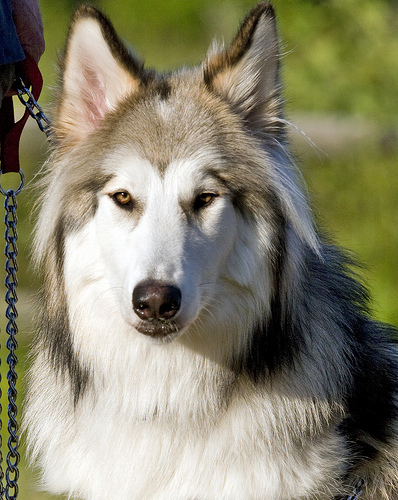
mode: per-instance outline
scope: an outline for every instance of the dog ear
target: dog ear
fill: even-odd
[[[129,52],[119,39],[111,23],[97,10],[88,6],[83,6],[76,11],[69,32],[65,51],[61,64],[61,88],[55,120],[55,132],[60,139],[67,138],[69,144],[79,140],[98,127],[107,112],[115,108],[119,102],[129,95],[137,91],[141,83],[141,75],[143,71],[143,67]]]
[[[213,50],[208,56],[203,66],[205,84],[212,91],[223,97],[244,120],[249,127],[256,133],[278,135],[284,132],[280,120],[282,113],[282,102],[280,94],[280,69],[279,46],[274,9],[269,3],[262,3],[252,10],[241,25],[237,35],[229,47],[221,51]]]

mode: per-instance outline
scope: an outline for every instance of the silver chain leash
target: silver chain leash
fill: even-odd
[[[6,457],[6,468],[4,473],[2,468],[3,456],[1,450],[2,440],[0,435],[0,499],[16,500],[19,492],[18,482],[19,476],[19,470],[18,466],[20,461],[19,447],[20,441],[18,433],[19,429],[17,418],[17,391],[16,387],[17,377],[16,368],[18,361],[16,351],[18,344],[16,337],[18,330],[16,322],[18,315],[16,305],[18,300],[16,291],[18,283],[17,278],[18,265],[17,260],[18,251],[17,246],[17,201],[16,197],[22,189],[24,184],[24,176],[22,170],[18,170],[21,178],[19,187],[15,190],[4,190],[0,183],[0,193],[5,196],[5,254],[6,260],[5,265],[6,275],[5,282],[6,290],[5,300],[7,305],[5,316],[7,320],[6,329],[7,336],[6,346],[8,350],[7,362],[8,368],[7,376],[8,386],[8,404],[7,408],[8,418],[8,436],[7,443],[8,451]],[[34,118],[40,129],[49,139],[50,133],[50,122],[28,88],[25,85],[22,79],[18,79],[16,89],[19,99],[28,111],[31,117]],[[0,403],[0,416],[3,411]],[[3,426],[0,418],[0,431]],[[2,173],[0,169],[0,177]]]
[[[4,252],[6,257],[5,268],[6,272],[5,285],[7,289],[5,299],[7,306],[5,315],[7,319],[6,332],[8,336],[6,344],[8,351],[7,361],[8,369],[7,375],[8,387],[8,438],[7,442],[8,450],[6,457],[5,486],[3,486],[4,473],[1,467],[2,456],[0,453],[0,476],[1,480],[0,491],[0,499],[4,496],[8,500],[16,500],[19,492],[18,485],[19,471],[18,467],[20,459],[19,448],[19,441],[17,417],[17,406],[16,402],[17,396],[16,384],[17,380],[16,366],[18,362],[16,351],[18,344],[16,338],[18,330],[16,322],[18,316],[16,305],[18,300],[16,290],[18,283],[16,274],[18,269],[17,258],[18,253],[17,246],[17,202],[16,197],[23,187],[24,179],[22,171],[20,171],[21,181],[17,190],[10,189],[5,192],[0,183],[0,193],[5,196],[5,248]]]
[[[361,478],[361,480],[359,480],[355,487],[353,492],[351,496],[342,498],[341,500],[357,500],[362,495],[363,491],[364,482]]]
[[[36,122],[40,130],[46,134],[47,138],[50,138],[50,120],[46,116],[43,111],[41,107],[34,98],[31,92],[25,85],[22,79],[20,77],[18,80],[18,85],[16,89],[20,102],[25,106],[28,111],[30,115]]]

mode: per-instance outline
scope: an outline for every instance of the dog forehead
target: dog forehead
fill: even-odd
[[[211,162],[214,155],[220,156],[220,146],[222,134],[220,124],[212,107],[208,106],[198,90],[193,88],[191,93],[188,88],[182,90],[178,88],[166,97],[159,95],[144,95],[139,101],[132,99],[125,102],[111,124],[113,143],[118,143],[122,147],[131,146],[142,158],[146,159],[162,173],[175,161],[207,154]]]
[[[127,189],[145,198],[151,192],[155,197],[167,192],[172,198],[191,197],[192,193],[206,186],[216,188],[217,180],[214,174],[214,166],[219,160],[214,155],[211,161],[211,152],[201,152],[188,157],[175,159],[169,162],[165,168],[160,169],[159,166],[137,153],[121,147],[109,154],[104,162],[104,166],[110,177],[103,189],[108,192],[123,189]]]

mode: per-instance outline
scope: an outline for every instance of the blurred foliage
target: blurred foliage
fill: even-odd
[[[284,54],[283,77],[286,89],[287,115],[307,113],[355,117],[343,130],[338,124],[329,129],[323,125],[324,137],[316,141],[326,153],[321,153],[308,147],[308,142],[295,143],[300,163],[309,186],[316,216],[335,241],[353,251],[366,266],[361,273],[369,284],[375,300],[374,310],[377,317],[398,325],[398,246],[397,122],[398,82],[398,0],[274,0]],[[100,8],[111,18],[118,32],[148,64],[162,71],[186,64],[198,64],[214,38],[228,42],[232,38],[239,23],[254,3],[248,0],[170,0],[166,2],[159,0],[91,0],[91,4]],[[41,103],[47,111],[57,76],[57,57],[62,50],[71,16],[79,2],[74,0],[41,0],[47,48],[40,64],[45,82]],[[20,238],[21,330],[21,372],[25,373],[28,363],[24,356],[32,327],[26,296],[38,287],[29,265],[32,223],[30,213],[36,194],[31,190],[24,190],[19,197]],[[32,179],[46,156],[45,141],[33,123],[22,138],[22,163],[28,182]],[[23,461],[19,499],[24,500],[48,500],[53,497],[35,492],[33,474],[25,470]],[[361,132],[359,124],[371,124],[369,129]],[[19,389],[22,396],[24,388],[20,376]],[[2,387],[5,395],[4,377]]]
[[[311,196],[316,217],[322,230],[335,242],[349,250],[362,267],[356,270],[369,289],[372,297],[371,309],[378,319],[398,326],[398,211],[397,150],[381,155],[377,144],[366,150],[359,144],[351,150],[347,150],[340,157],[323,156],[321,160],[315,157],[306,161],[302,168]]]

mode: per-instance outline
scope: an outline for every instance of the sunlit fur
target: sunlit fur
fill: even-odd
[[[42,488],[74,498],[136,500],[335,500],[351,494],[359,478],[366,482],[362,500],[398,499],[397,353],[391,328],[369,319],[366,292],[351,273],[352,263],[317,232],[286,143],[280,86],[278,44],[274,11],[269,4],[261,4],[248,15],[232,43],[226,48],[214,46],[201,66],[161,75],[146,69],[123,46],[106,17],[90,7],[81,7],[74,16],[61,66],[61,81],[53,124],[54,150],[47,165],[35,238],[35,256],[43,277],[38,333],[33,345],[34,362],[30,371],[24,423],[31,456],[41,470]],[[143,322],[133,310],[132,297],[135,286],[149,279],[169,283],[181,290],[181,307],[173,318],[155,326],[158,336],[149,335]],[[206,206],[198,208],[196,201],[200,193],[212,193]]]

